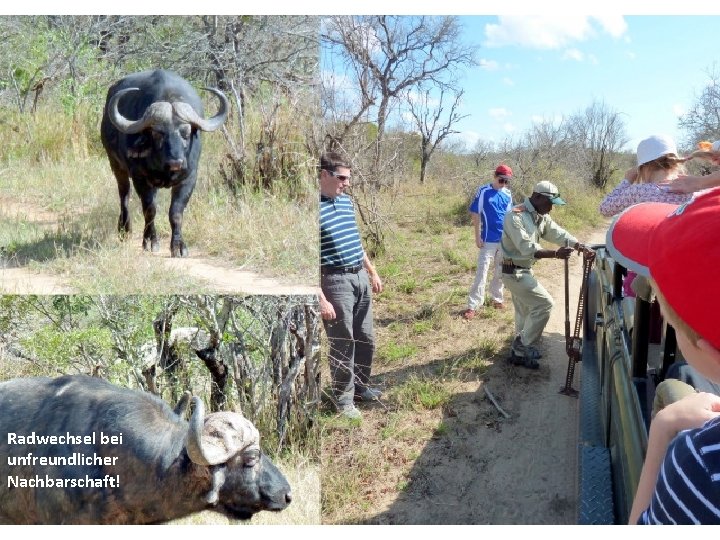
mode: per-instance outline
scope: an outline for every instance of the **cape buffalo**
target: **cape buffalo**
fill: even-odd
[[[189,255],[182,237],[183,212],[195,187],[201,147],[200,131],[215,131],[223,125],[228,113],[228,100],[218,89],[208,88],[220,101],[220,111],[212,118],[204,119],[202,103],[197,93],[188,82],[172,71],[154,70],[129,75],[114,84],[108,92],[101,124],[101,139],[118,184],[120,200],[120,213],[118,228],[121,235],[126,235],[131,229],[128,207],[130,192],[130,177],[141,201],[144,217],[143,248],[157,252],[159,247],[154,221],[156,213],[155,198],[158,188],[172,188],[169,218],[172,231],[170,250],[173,257]]]
[[[152,394],[115,386],[103,380],[80,375],[55,378],[21,378],[0,383],[0,524],[138,524],[163,522],[209,508],[239,519],[247,519],[260,510],[281,511],[291,503],[290,487],[285,477],[260,450],[258,432],[251,422],[238,413],[218,412],[205,416],[202,401],[194,396],[191,401],[193,410],[189,423],[182,418],[187,399],[181,400],[175,410]]]

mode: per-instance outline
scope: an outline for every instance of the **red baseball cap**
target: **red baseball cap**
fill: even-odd
[[[495,171],[495,175],[503,176],[508,178],[513,176],[513,174],[512,169],[508,166],[503,164],[498,166]]]
[[[614,218],[607,233],[606,246],[612,257],[625,267],[642,275],[652,277],[669,304],[686,324],[715,347],[720,350],[720,325],[714,316],[707,315],[720,303],[720,289],[714,281],[713,272],[720,268],[720,251],[717,240],[720,229],[720,189],[712,189],[695,195],[690,201],[679,206],[665,203],[641,203],[630,207]]]

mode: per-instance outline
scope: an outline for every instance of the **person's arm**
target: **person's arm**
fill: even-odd
[[[687,194],[702,190],[720,186],[720,169],[708,175],[702,176],[681,176],[668,184],[668,190],[673,193],[683,193]]]
[[[475,233],[475,238],[477,248],[482,248],[484,244],[482,240],[480,222],[480,217],[478,213],[471,211],[471,218],[473,225]]]
[[[632,204],[637,201],[630,200],[628,192],[629,188],[633,185],[629,179],[625,178],[622,182],[615,187],[609,194],[608,193],[600,204],[599,209],[600,214],[606,217],[611,217],[617,214]]]
[[[548,215],[545,217],[546,223],[542,237],[545,240],[561,247],[561,249],[556,252],[569,255],[572,250],[577,248],[580,244],[578,240],[571,234],[560,226]],[[557,257],[560,258],[565,258],[565,255]],[[564,246],[572,246],[568,248]]]
[[[373,293],[381,293],[383,289],[382,281],[375,268],[365,252],[363,262],[365,268],[368,273]]]
[[[687,429],[699,428],[708,421],[720,415],[720,396],[708,393],[697,393],[688,396],[662,409],[651,422],[646,455],[637,489],[629,517],[629,524],[636,524],[642,513],[650,506],[659,474],[668,446],[678,433]]]

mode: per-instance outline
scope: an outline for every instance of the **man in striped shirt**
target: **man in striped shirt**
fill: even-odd
[[[717,234],[720,229],[720,189],[714,189],[697,195],[683,205],[649,202],[632,206],[615,217],[607,234],[607,249],[614,259],[627,268],[649,278],[665,318],[675,329],[678,345],[688,363],[712,382],[720,383],[720,330],[715,311],[720,302],[720,289],[710,274],[720,266],[720,250],[717,245]],[[651,421],[646,455],[630,515],[629,523],[650,524],[720,524],[720,397],[710,393],[699,392],[691,394],[661,409]]]
[[[473,319],[478,308],[484,304],[486,283],[490,267],[493,266],[493,277],[490,284],[490,294],[495,308],[501,309],[505,306],[503,302],[502,263],[503,258],[500,241],[502,234],[503,221],[506,213],[512,208],[512,198],[508,185],[512,176],[512,169],[506,165],[502,164],[495,169],[493,181],[478,188],[477,192],[469,208],[475,232],[475,241],[479,251],[476,274],[474,281],[470,289],[468,300],[468,306],[462,317],[468,320]]]
[[[374,350],[374,335],[372,309],[372,293],[381,293],[383,284],[362,246],[352,201],[345,191],[349,186],[351,177],[351,166],[342,156],[334,152],[326,152],[320,159],[320,249],[321,279],[320,310],[329,344],[329,360],[334,402],[339,413],[351,419],[361,419],[361,412],[354,406],[354,401],[377,401],[382,393],[369,385]]]

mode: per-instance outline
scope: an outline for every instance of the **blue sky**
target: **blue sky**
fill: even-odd
[[[667,133],[680,141],[686,137],[677,127],[677,118],[692,105],[695,96],[708,84],[708,75],[715,62],[720,74],[720,16],[631,16],[609,15],[598,17],[553,14],[541,16],[462,16],[466,42],[480,45],[479,55],[482,67],[466,70],[462,85],[465,91],[463,113],[471,115],[458,125],[464,140],[471,144],[479,138],[498,142],[509,135],[518,136],[539,119],[552,119],[578,112],[597,99],[623,115],[630,141],[628,146],[633,152],[638,141],[653,133]]]

